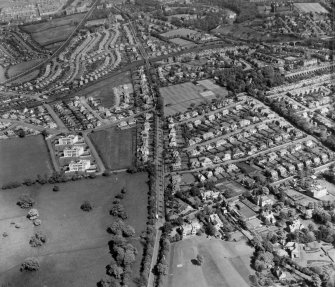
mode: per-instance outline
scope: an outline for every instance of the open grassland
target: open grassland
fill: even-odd
[[[122,85],[131,83],[130,75],[129,72],[125,72],[118,75],[114,77],[105,79],[87,87],[75,93],[75,96],[79,96],[79,97],[83,96],[88,97],[92,96],[92,97],[100,99],[101,101],[102,106],[109,108],[115,104],[115,99],[113,91],[113,88]]]
[[[199,85],[195,85],[190,82],[185,83],[166,87],[160,89],[160,93],[164,98],[164,103],[165,107],[164,110],[164,114],[167,116],[175,114],[179,112],[185,112],[189,108],[191,104],[198,104],[203,101],[210,100],[215,97],[209,96],[205,97],[200,94],[206,90],[203,86]]]
[[[46,144],[42,136],[38,135],[39,136],[31,136],[24,138],[17,138],[0,141],[0,186],[9,182],[16,181],[22,182],[25,178],[33,178],[35,179],[38,174],[44,175],[52,172],[52,168]]]
[[[36,59],[24,62],[19,63],[15,65],[9,67],[8,72],[8,74],[9,78],[10,78],[28,70],[32,68],[42,62],[43,62],[44,58],[40,58],[42,59]]]
[[[90,137],[98,152],[104,163],[107,168],[112,170],[123,169],[128,168],[132,166],[135,160],[135,155],[136,143],[134,142],[136,139],[136,128],[121,130],[116,127],[112,127],[107,129],[92,133]]]
[[[0,83],[4,82],[6,80],[5,73],[5,68],[4,70],[3,66],[0,65]]]
[[[172,244],[170,255],[170,268],[165,286],[168,287],[189,287],[193,286],[210,287],[249,287],[250,283],[248,278],[253,272],[250,266],[250,258],[254,250],[247,245],[245,241],[235,242],[226,242],[221,240],[213,239],[209,240],[205,238],[196,238],[188,239]],[[204,256],[204,262],[201,266],[195,265],[192,262],[198,254]]]
[[[0,284],[9,283],[16,287],[28,287],[45,286],[60,287],[69,286],[73,287],[96,286],[96,284],[106,272],[105,268],[111,259],[108,243],[111,237],[105,230],[113,222],[114,218],[108,214],[115,196],[125,186],[127,191],[122,202],[128,215],[127,223],[135,227],[136,235],[132,243],[139,250],[133,270],[134,277],[138,276],[142,254],[142,249],[138,236],[146,229],[147,209],[147,174],[143,173],[131,175],[124,173],[107,177],[103,177],[59,184],[60,191],[52,192],[53,185],[37,185],[10,190],[0,191],[0,233],[7,232],[9,237],[0,238],[1,253],[0,268]],[[22,194],[28,194],[36,201],[35,206],[39,211],[42,222],[41,226],[35,228],[26,218],[27,210],[20,209],[15,203]],[[25,258],[31,256],[38,257],[41,265],[40,271],[29,273],[19,271],[20,265]],[[29,239],[39,229],[47,235],[47,241],[45,245],[38,249],[30,247]],[[92,212],[85,213],[80,208],[80,204],[87,199],[93,206]],[[10,223],[20,224],[21,228],[16,228]]]
[[[59,18],[56,18],[50,21],[45,22],[41,23],[27,25],[22,27],[23,31],[30,33],[33,39],[39,43],[40,45],[45,46],[55,43],[63,41],[67,39],[76,26],[84,16],[86,14],[82,13],[83,14],[75,14]]]
[[[36,70],[35,70],[29,73],[22,77],[19,77],[18,79],[11,81],[11,83],[16,84],[21,84],[25,83],[29,81],[31,81],[37,78],[39,74],[40,70],[38,69]]]

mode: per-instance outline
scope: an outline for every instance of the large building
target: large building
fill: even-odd
[[[64,156],[65,158],[72,157],[77,157],[81,156],[84,152],[84,146],[74,146],[66,148],[64,150]]]
[[[79,140],[79,139],[78,135],[70,135],[62,137],[61,136],[58,140],[58,144],[56,145],[72,145],[78,142]]]
[[[69,165],[69,169],[68,172],[84,172],[90,169],[91,164],[90,160],[80,160],[78,161],[71,161]]]

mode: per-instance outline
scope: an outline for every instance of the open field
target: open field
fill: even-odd
[[[33,39],[39,43],[40,45],[45,46],[62,41],[66,40],[76,26],[84,16],[86,14],[83,13],[79,14],[75,14],[59,18],[56,18],[50,21],[36,24],[32,24],[21,27],[24,31],[30,33]]]
[[[187,37],[189,35],[196,34],[197,32],[197,31],[186,28],[181,28],[173,30],[160,34],[162,35],[162,36],[170,38],[171,37],[176,37],[180,36]]]
[[[253,272],[250,266],[250,258],[254,250],[247,245],[245,241],[235,242],[227,242],[220,240],[194,237],[172,244],[170,255],[170,267],[165,287],[190,287],[194,286],[209,287],[249,287],[250,285],[248,278]],[[204,258],[204,263],[200,266],[195,265],[190,261],[195,258],[200,253]]]
[[[194,85],[191,81],[186,83],[165,87],[160,89],[161,94],[164,98],[164,102],[165,106],[164,113],[168,116],[180,112],[185,112],[189,108],[191,104],[198,104],[203,101],[210,100],[215,97],[215,95],[209,96],[204,96],[200,94],[204,92],[208,89],[206,89],[200,85]]]
[[[0,141],[0,185],[13,181],[22,181],[27,178],[35,178],[39,174],[52,173],[52,166],[49,158],[49,154],[43,136],[39,135],[37,136],[31,136],[24,138],[16,138],[3,141]]]
[[[328,13],[328,11],[319,3],[294,3],[294,6],[300,11],[304,13],[308,13],[312,12],[317,13]]]
[[[0,83],[1,83],[6,80],[5,75],[5,68],[4,70],[3,66],[0,65]]]
[[[134,141],[136,140],[136,129],[132,128],[123,130],[121,130],[116,127],[112,127],[105,130],[98,131],[91,134],[90,137],[106,167],[112,170],[123,169],[127,168],[132,166],[135,160],[135,153],[136,145]]]
[[[122,188],[126,186],[127,192],[122,202],[128,214],[127,223],[135,227],[137,237],[146,227],[147,211],[145,207],[147,203],[147,177],[145,173],[131,175],[124,173],[113,176],[97,178],[59,184],[60,192],[52,192],[52,185],[36,185],[29,187],[24,187],[13,190],[0,191],[0,233],[7,232],[9,237],[0,238],[1,253],[0,268],[0,283],[10,283],[16,287],[28,287],[45,286],[60,287],[69,286],[73,287],[96,286],[97,281],[106,273],[105,267],[110,261],[110,257],[108,243],[111,237],[106,231],[107,226],[111,224],[113,220],[109,213],[114,197]],[[26,218],[26,211],[16,206],[16,202],[21,194],[29,194],[36,202],[35,206],[39,211],[42,222],[41,227],[34,227]],[[20,272],[19,268],[22,261],[28,256],[38,256],[41,266],[40,271],[31,273]],[[39,249],[31,248],[28,243],[31,236],[37,229],[47,234],[47,243]],[[134,277],[138,276],[142,252],[139,248],[140,244],[138,239],[133,239],[133,243],[139,251],[134,269]],[[93,206],[93,210],[88,213],[81,211],[80,206],[84,200],[89,200]],[[21,228],[15,228],[10,222],[20,223]]]
[[[8,72],[8,74],[9,78],[10,78],[19,74],[34,67],[35,66],[40,63],[43,62],[44,58],[40,58],[42,59],[36,59],[25,62],[22,62],[20,63],[9,67]]]
[[[31,81],[37,78],[39,74],[40,70],[38,69],[36,70],[35,70],[22,77],[19,78],[12,81],[11,82],[11,83],[16,84],[22,84],[26,82]]]
[[[185,40],[181,38],[172,38],[174,39],[170,39],[169,41],[180,46],[189,48],[195,46],[196,46],[196,44],[190,41]]]
[[[95,98],[99,98],[101,101],[102,106],[109,108],[115,104],[114,94],[113,92],[113,88],[120,85],[127,84],[131,83],[130,75],[129,72],[125,72],[114,77],[106,79],[107,80],[100,81],[76,93],[75,92],[75,96],[79,96],[79,97],[83,96],[87,97],[91,96]]]

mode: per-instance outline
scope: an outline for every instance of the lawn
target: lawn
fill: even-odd
[[[125,72],[114,77],[105,79],[105,80],[100,81],[81,90],[74,94],[75,96],[79,96],[79,97],[83,96],[88,97],[92,96],[92,97],[100,99],[101,101],[102,106],[107,107],[107,108],[112,107],[115,103],[113,88],[122,85],[131,83],[130,75],[129,72]]]
[[[116,175],[60,184],[60,191],[52,192],[52,185],[36,185],[29,187],[23,187],[13,190],[0,191],[0,233],[7,232],[9,237],[0,238],[1,253],[0,268],[0,283],[9,283],[16,287],[27,287],[44,286],[61,287],[68,286],[75,287],[94,286],[106,273],[105,267],[110,262],[110,258],[108,243],[111,237],[106,231],[107,226],[112,223],[113,218],[109,213],[114,197],[122,188],[126,186],[127,192],[122,202],[128,214],[127,223],[133,226],[136,231],[136,239],[146,227],[147,209],[147,195],[148,187],[146,183],[147,175],[143,173],[132,175],[124,173]],[[16,202],[21,194],[29,194],[36,202],[35,206],[39,211],[42,222],[41,227],[34,227],[26,218],[26,211],[16,206]],[[19,272],[21,261],[30,256],[38,257],[41,265],[40,271],[33,273]],[[39,249],[31,248],[28,243],[30,236],[38,229],[47,234],[47,243]],[[138,276],[141,262],[142,249],[139,240],[133,239],[133,243],[140,251],[134,266],[134,277]],[[81,211],[80,206],[84,200],[90,201],[94,209],[88,213]],[[15,228],[10,222],[20,223],[21,228]]]
[[[254,272],[250,267],[250,258],[254,250],[243,241],[237,242],[227,242],[220,240],[194,237],[194,238],[184,240],[172,245],[170,256],[170,268],[166,282],[165,287],[189,287],[193,286],[210,287],[249,287],[250,283],[248,279],[249,275]],[[200,253],[204,258],[204,263],[200,266],[195,265],[191,262]]]
[[[190,41],[184,40],[186,39],[178,38],[172,38],[174,39],[170,39],[169,41],[180,46],[189,48],[195,46],[196,46],[196,44]]]
[[[135,159],[135,155],[136,143],[133,141],[136,141],[136,129],[132,128],[123,130],[121,130],[116,127],[112,127],[105,130],[98,131],[90,134],[90,137],[106,167],[112,170],[123,169],[133,166]]]
[[[24,31],[30,33],[33,39],[39,43],[40,45],[45,46],[55,43],[65,41],[80,21],[84,16],[86,14],[83,13],[79,14],[75,14],[59,18],[56,18],[50,21],[45,22],[36,24],[32,24],[21,27]]]
[[[0,83],[4,82],[6,80],[5,73],[5,68],[4,70],[3,66],[0,65]]]
[[[178,29],[172,30],[161,34],[161,36],[168,37],[168,38],[181,36],[186,37],[189,35],[196,34],[197,32],[197,31],[186,28],[180,28]]]
[[[0,141],[0,185],[14,181],[22,181],[27,178],[35,178],[39,174],[52,173],[52,168],[46,144],[42,135],[32,136],[24,138],[17,138]]]

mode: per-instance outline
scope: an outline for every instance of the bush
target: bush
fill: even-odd
[[[11,182],[7,184],[4,184],[2,187],[3,190],[8,189],[13,189],[21,186],[21,184],[17,182]]]
[[[24,262],[21,265],[20,271],[35,271],[39,270],[40,267],[38,259],[34,257],[29,257],[31,258],[26,258]]]
[[[107,169],[103,172],[103,176],[108,177],[112,175],[112,174],[111,170]]]
[[[33,247],[39,247],[46,243],[46,235],[41,232],[36,232],[31,238],[29,242],[29,244]]]
[[[82,207],[80,207],[83,211],[88,212],[92,210],[92,206],[89,201],[84,201],[81,206]]]
[[[58,192],[60,190],[59,186],[54,186],[53,189],[54,192]]]
[[[17,203],[17,205],[18,205],[22,208],[26,209],[32,207],[34,204],[35,203],[33,199],[27,195],[22,195],[19,199]]]

